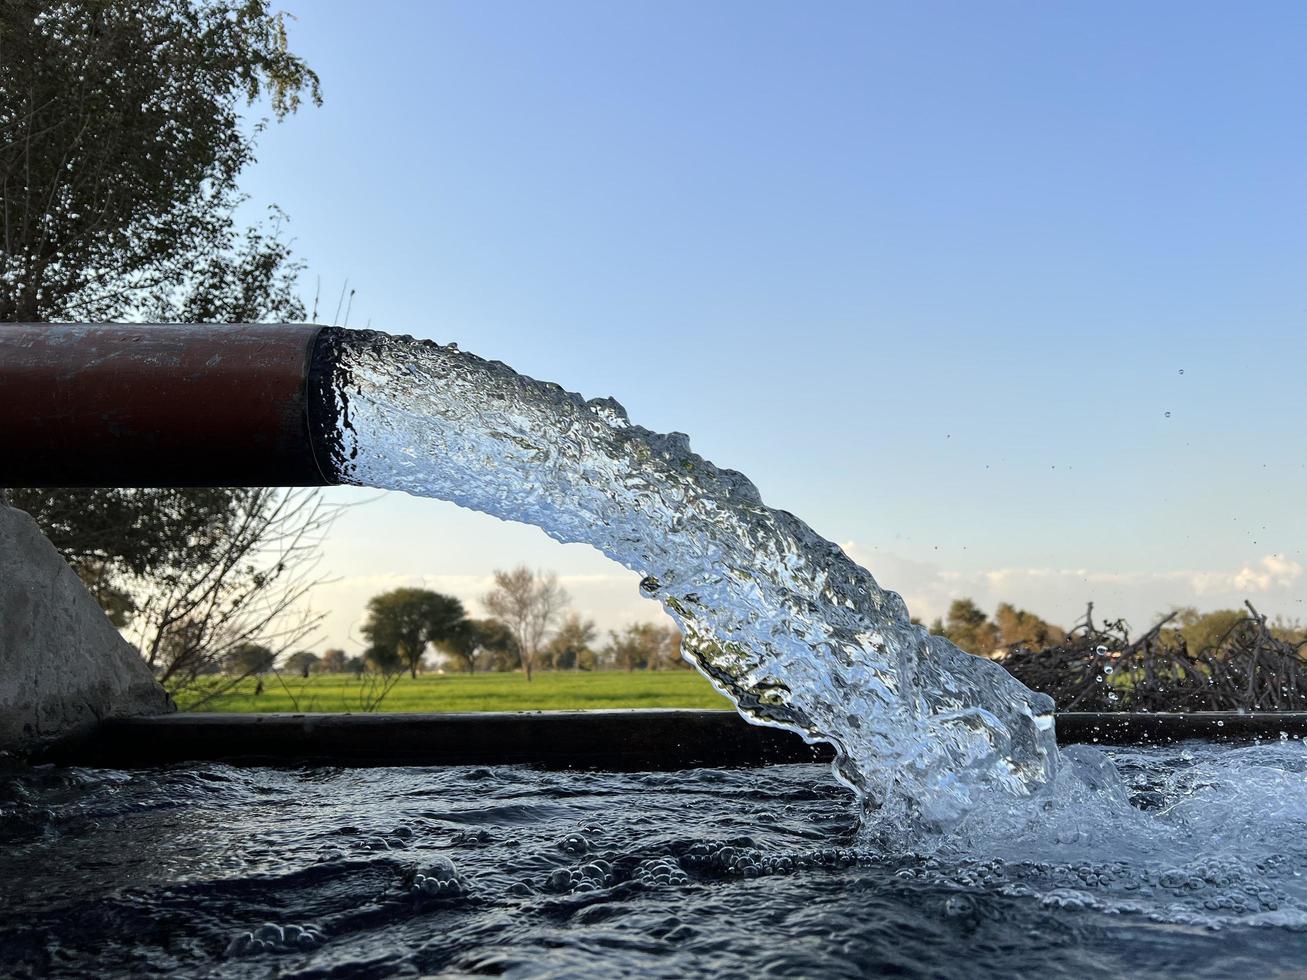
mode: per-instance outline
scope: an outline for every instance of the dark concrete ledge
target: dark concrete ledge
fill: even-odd
[[[595,711],[445,714],[181,714],[107,720],[91,733],[46,748],[31,762],[127,768],[193,761],[218,761],[247,765],[424,766],[529,764],[546,767],[627,770],[667,770],[701,767],[733,767],[830,760],[828,745],[811,746],[787,731],[750,725],[734,712],[668,709]],[[1188,739],[1243,742],[1307,736],[1307,713],[1264,713],[1114,714],[1068,713],[1057,716],[1060,743],[1165,744]]]
[[[1165,745],[1185,740],[1198,739],[1209,741],[1245,743],[1279,740],[1282,735],[1296,739],[1307,736],[1307,712],[1085,713],[1067,712],[1057,714],[1057,731],[1059,744],[1083,743]]]
[[[276,765],[317,763],[340,766],[533,764],[546,767],[636,770],[747,766],[830,759],[828,746],[809,746],[788,731],[749,725],[733,711],[639,709],[631,710],[437,714],[204,714],[200,713],[105,721],[92,735],[58,744],[33,761],[128,768],[197,760]]]

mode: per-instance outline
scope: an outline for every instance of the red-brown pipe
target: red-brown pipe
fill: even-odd
[[[334,482],[316,459],[310,412],[314,396],[310,382],[314,348],[321,328],[314,325],[263,325],[0,324],[0,487],[92,487],[313,486]]]

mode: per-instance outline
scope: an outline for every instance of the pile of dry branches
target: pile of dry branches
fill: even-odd
[[[1247,602],[1248,615],[1235,623],[1212,646],[1191,651],[1179,630],[1168,627],[1172,614],[1132,641],[1123,620],[1094,624],[1092,603],[1083,619],[1062,642],[1041,651],[1015,646],[998,658],[1000,663],[1027,686],[1053,696],[1059,711],[1143,711],[1148,712],[1222,710],[1274,711],[1307,710],[1307,641],[1293,642],[1274,635],[1264,616]]]

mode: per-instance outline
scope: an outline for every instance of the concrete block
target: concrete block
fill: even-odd
[[[89,592],[28,515],[0,500],[0,750],[22,749],[65,735],[84,733],[104,718],[166,713],[176,707],[157,682],[135,649],[123,639]]]

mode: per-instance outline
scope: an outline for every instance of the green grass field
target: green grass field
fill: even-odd
[[[467,675],[420,675],[416,680],[403,675],[372,710],[387,712],[459,712],[625,708],[730,708],[730,704],[696,671],[678,670],[653,672],[537,673],[530,683],[518,673]],[[242,680],[235,688],[199,704],[208,689],[198,688],[177,697],[180,708],[220,712],[359,712],[369,710],[369,702],[382,692],[381,681],[344,675],[317,675],[309,678],[265,676],[262,694],[255,695],[256,679]],[[224,686],[229,681],[218,679],[214,682]]]

